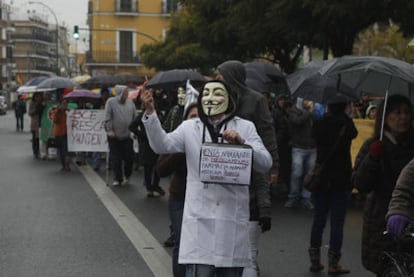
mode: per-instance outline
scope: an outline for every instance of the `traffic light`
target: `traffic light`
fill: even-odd
[[[77,41],[79,38],[79,29],[78,25],[75,25],[74,28],[73,36]]]

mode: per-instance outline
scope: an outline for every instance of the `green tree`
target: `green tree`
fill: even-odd
[[[174,15],[167,37],[164,42],[142,47],[141,52],[145,64],[158,70],[180,67],[186,67],[199,68],[205,71],[226,60],[237,59],[244,61],[255,59],[264,59],[277,64],[287,73],[294,71],[301,56],[304,45],[323,50],[325,59],[331,52],[335,57],[352,54],[353,46],[358,34],[372,24],[376,22],[385,22],[397,16],[407,30],[410,26],[414,27],[414,23],[402,6],[414,7],[409,0],[328,0],[183,0],[183,10]]]
[[[400,30],[399,26],[395,24],[385,25],[374,24],[359,34],[354,46],[354,53],[358,55],[373,55],[393,58],[405,61],[411,63],[414,61],[414,49],[409,48],[406,46],[408,40]]]
[[[266,11],[272,2],[271,0],[256,1],[248,0],[239,1],[203,0],[189,0],[184,2],[184,10],[174,15],[168,35],[165,42],[145,46],[141,50],[141,54],[146,65],[160,70],[179,67],[186,60],[185,66],[201,68],[203,70],[214,67],[225,60],[236,59],[247,61],[254,59],[265,59],[271,62],[280,64],[287,72],[293,71],[300,55],[302,46],[298,46],[296,35],[280,24],[281,28],[275,28],[272,15]]]

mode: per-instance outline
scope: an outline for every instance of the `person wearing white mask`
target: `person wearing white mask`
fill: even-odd
[[[187,184],[184,209],[180,244],[179,263],[186,264],[186,276],[207,277],[241,277],[243,273],[243,268],[249,264],[249,232],[248,228],[249,218],[249,189],[247,185],[206,182],[201,181],[199,170],[200,162],[200,151],[206,143],[219,143],[223,145],[248,145],[253,149],[253,169],[266,175],[272,166],[272,160],[271,156],[264,146],[252,122],[235,116],[236,108],[235,96],[222,81],[214,80],[206,83],[198,100],[199,119],[186,120],[171,133],[167,133],[162,128],[154,108],[154,102],[151,90],[146,90],[141,98],[146,110],[142,120],[145,126],[151,147],[158,153],[175,153],[182,152],[186,154],[187,174]]]

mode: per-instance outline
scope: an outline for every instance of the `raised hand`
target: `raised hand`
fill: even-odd
[[[144,105],[145,109],[145,113],[148,115],[152,114],[154,112],[155,108],[154,105],[153,92],[150,88],[150,90],[144,90],[142,94],[141,95],[141,100]]]

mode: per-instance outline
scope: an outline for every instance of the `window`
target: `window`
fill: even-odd
[[[171,13],[175,11],[177,11],[178,4],[176,3],[179,1],[175,0],[162,0],[162,3],[163,13]]]
[[[137,1],[135,0],[117,0],[116,3],[116,11],[119,12],[126,12],[128,13],[135,12],[133,13],[137,12]]]
[[[134,47],[133,43],[134,33],[130,31],[120,31],[119,34],[119,61],[122,62],[131,62],[133,59],[133,55]]]

